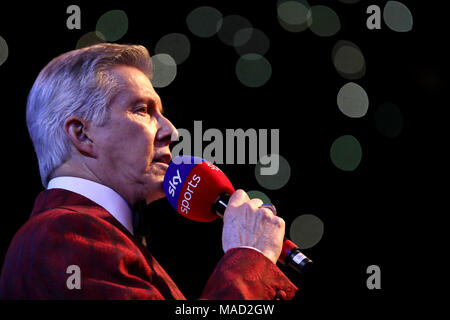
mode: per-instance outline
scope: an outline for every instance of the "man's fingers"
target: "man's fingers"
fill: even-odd
[[[277,213],[276,209],[274,205],[270,203],[266,203],[262,204],[259,208],[264,208],[269,210],[275,215],[277,215]]]
[[[227,208],[224,215],[224,227],[222,235],[222,244],[225,252],[231,248],[245,246],[254,248],[260,251],[274,263],[276,263],[282,249],[282,240],[284,236],[285,228],[284,220],[276,216],[276,210],[271,204],[264,204],[262,200],[256,198],[250,200],[247,194],[242,190],[237,190],[230,198]]]
[[[228,203],[228,206],[237,207],[249,201],[249,198],[246,192],[241,189],[239,189],[235,191],[231,196]]]
[[[251,204],[252,209],[256,211],[256,210],[262,206],[263,202],[263,201],[257,198],[255,198],[250,200],[249,201],[250,206]]]

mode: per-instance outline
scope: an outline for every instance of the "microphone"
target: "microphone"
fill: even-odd
[[[165,175],[163,183],[163,187],[167,198],[172,207],[179,213],[185,217],[194,221],[203,222],[211,222],[223,216],[230,197],[235,191],[233,186],[227,177],[217,166],[198,157],[192,156],[185,155],[178,156],[171,161]],[[281,264],[289,266],[297,272],[305,273],[311,270],[313,262],[301,252],[299,247],[290,240],[285,238],[283,245],[281,254],[278,260]]]

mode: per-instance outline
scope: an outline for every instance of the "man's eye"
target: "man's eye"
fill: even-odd
[[[140,113],[146,113],[147,115],[147,107],[141,107],[137,109],[134,111]]]

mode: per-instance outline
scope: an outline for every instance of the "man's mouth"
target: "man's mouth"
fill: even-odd
[[[156,156],[153,161],[154,162],[158,162],[163,163],[169,165],[172,159],[171,154],[164,154],[162,155]]]

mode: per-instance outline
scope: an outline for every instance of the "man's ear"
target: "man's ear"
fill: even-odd
[[[71,142],[73,147],[81,154],[88,157],[97,158],[97,155],[95,151],[93,140],[91,140],[89,133],[89,129],[90,123],[84,119],[74,116],[67,118],[64,124],[64,130],[68,138]]]

